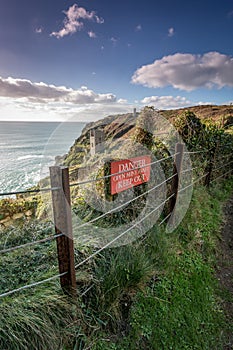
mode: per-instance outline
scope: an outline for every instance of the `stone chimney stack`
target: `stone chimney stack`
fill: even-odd
[[[105,136],[104,132],[101,130],[97,129],[94,129],[90,130],[90,153],[91,155],[95,155],[98,150],[98,145],[101,145],[102,142],[104,142]]]
[[[134,108],[133,111],[134,118],[136,118],[137,114],[136,113],[136,108]]]

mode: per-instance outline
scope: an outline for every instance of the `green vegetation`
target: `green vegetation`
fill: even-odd
[[[230,296],[226,293],[220,293],[218,282],[215,276],[220,231],[222,220],[222,207],[233,191],[233,181],[230,172],[226,179],[213,182],[208,188],[200,182],[195,187],[190,207],[181,225],[171,233],[166,233],[166,224],[156,225],[142,237],[129,245],[106,249],[77,269],[77,280],[78,294],[77,301],[63,294],[58,279],[0,298],[0,349],[19,350],[89,350],[134,350],[138,349],[153,350],[195,350],[224,349],[225,334],[231,332],[222,308],[222,301]],[[224,165],[233,159],[228,155],[233,149],[232,135],[228,132],[232,126],[228,123],[227,133],[221,125],[199,120],[191,111],[183,113],[174,121],[190,151],[211,150],[207,157],[201,153],[192,155],[193,166],[198,168],[197,176],[204,174],[209,168],[211,161],[214,178],[232,169],[232,165],[214,171],[214,166]],[[56,243],[52,240],[0,254],[0,294],[50,277],[58,274],[56,247]],[[6,226],[4,222],[0,229],[0,250],[43,239],[53,234],[53,227],[50,221],[33,219],[39,206],[40,218],[44,217],[40,196],[31,198],[0,201],[1,208],[4,208],[4,216],[13,218],[18,208],[23,216]],[[148,107],[143,113],[140,122],[133,131],[129,129],[131,140],[146,144],[158,158],[166,156],[166,148],[144,128],[144,117],[150,117],[152,124],[154,110]],[[134,209],[136,217],[144,200],[142,196],[139,204],[136,200],[134,208],[127,208],[125,217],[115,213],[100,222],[105,226],[128,222]],[[74,211],[86,221],[94,218],[100,214],[97,210],[93,210],[80,196],[75,202]],[[75,245],[75,263],[80,262],[94,252],[94,248]],[[68,163],[75,164],[79,157],[75,158],[73,163],[71,153],[82,148],[78,139],[67,159]],[[108,127],[110,135],[115,135],[117,128],[115,124]],[[172,165],[169,160],[164,167],[166,176]],[[87,136],[82,134],[83,141],[87,143]],[[140,185],[137,190],[141,193],[142,188]],[[77,197],[77,189],[72,194]],[[125,135],[123,128],[120,133]]]
[[[71,308],[67,299],[59,290],[59,286],[58,281],[55,282],[46,284],[1,298],[0,303],[0,348],[12,350],[31,349],[58,349],[65,339],[67,331],[66,327],[72,323],[72,315]],[[1,254],[0,274],[1,278],[0,293],[32,283],[57,274],[56,247],[54,242],[48,242],[40,244],[6,253]],[[0,250],[42,239],[52,233],[52,226],[48,223],[41,223],[35,221],[16,227],[12,226],[6,229],[0,231]],[[60,335],[61,329],[63,333],[62,338]]]
[[[229,180],[221,184],[217,184],[208,190],[203,186],[196,188],[190,208],[182,224],[171,234],[165,234],[165,227],[154,227],[143,239],[124,247],[105,250],[86,265],[77,271],[78,289],[80,294],[75,304],[61,292],[58,281],[49,283],[17,293],[1,299],[0,310],[0,341],[1,349],[75,349],[116,349],[120,350],[135,349],[223,349],[224,339],[225,320],[221,305],[221,301],[217,283],[214,274],[222,213],[222,204],[229,196],[233,189],[233,181]],[[47,242],[43,244],[4,255],[1,260],[1,292],[54,275],[57,271],[56,251],[54,242]],[[39,239],[51,233],[50,224],[37,224],[18,229],[11,228],[1,233],[1,249],[5,245],[7,236],[7,247],[35,239]],[[91,253],[87,250],[80,250],[76,248],[76,262],[80,261]],[[32,232],[37,232],[37,236],[32,237]]]
[[[24,221],[28,219],[29,220],[33,217],[34,217],[37,205],[37,199],[25,200],[27,199],[21,199],[15,200],[10,198],[6,198],[1,200],[0,201],[0,225],[6,226],[10,226],[11,225],[17,220]]]
[[[190,208],[184,221],[179,228],[170,235],[166,235],[161,228],[156,234],[153,230],[143,243],[149,247],[148,255],[154,259],[153,265],[156,273],[133,298],[128,319],[127,320],[128,328],[124,329],[118,337],[103,332],[102,339],[98,339],[94,349],[115,349],[120,350],[133,349],[171,349],[175,350],[188,349],[223,349],[225,339],[223,331],[228,328],[220,303],[217,281],[214,276],[214,269],[216,262],[216,252],[218,248],[219,230],[219,225],[221,221],[221,213],[222,201],[227,199],[233,188],[233,182],[230,181],[221,186],[217,185],[209,192],[203,187],[196,189]]]
[[[72,321],[73,323],[71,304],[67,303],[67,298],[58,293],[58,287],[51,286],[51,284],[42,288],[38,288],[33,292],[22,294],[16,297],[6,298],[1,302],[0,307],[1,316],[0,317],[0,343],[1,349],[17,350],[30,349],[36,350],[49,349],[62,349],[71,333]]]

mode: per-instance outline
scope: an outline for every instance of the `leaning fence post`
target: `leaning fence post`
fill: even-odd
[[[71,205],[70,198],[69,175],[68,167],[51,166],[50,169],[50,176],[52,191],[52,199],[53,211],[55,230],[56,234],[64,234],[56,238],[57,247],[58,259],[60,278],[60,283],[63,290],[67,293],[73,296],[76,294],[76,277],[75,273],[74,250],[72,226]]]
[[[181,176],[183,160],[184,152],[184,144],[180,143],[176,143],[175,148],[174,165],[173,170],[173,174],[174,176],[172,180],[171,189],[171,196],[173,193],[173,196],[171,198],[169,208],[169,213],[172,213],[175,207],[177,200],[178,196],[179,184]]]

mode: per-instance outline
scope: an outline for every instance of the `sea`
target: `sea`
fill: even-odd
[[[25,190],[38,183],[39,180],[49,174],[49,167],[55,164],[55,156],[62,156],[67,153],[74,142],[80,135],[86,123],[76,122],[14,122],[0,121],[0,200],[4,193]]]

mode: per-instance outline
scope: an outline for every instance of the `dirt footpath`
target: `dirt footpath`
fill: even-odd
[[[221,237],[220,247],[218,261],[217,274],[217,278],[219,279],[221,287],[222,288],[225,301],[224,302],[223,307],[227,316],[228,321],[231,326],[231,330],[228,331],[226,344],[224,350],[233,350],[233,336],[232,332],[233,326],[233,196],[227,203],[224,208],[224,220]]]

